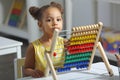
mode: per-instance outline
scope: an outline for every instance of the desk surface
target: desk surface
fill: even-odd
[[[22,42],[16,41],[8,38],[2,37],[0,35],[0,49],[11,47],[20,45],[24,44]]]
[[[96,63],[92,64],[91,69],[89,70],[79,71],[75,71],[67,72],[62,74],[58,74],[58,79],[61,80],[119,80],[119,76],[118,69],[116,66],[111,65],[112,70],[113,68],[114,76],[112,77],[110,77],[108,73],[104,63],[102,62],[98,62],[100,63]],[[19,79],[17,80],[53,80],[52,77],[53,76],[49,76],[45,78],[35,78],[27,77]]]

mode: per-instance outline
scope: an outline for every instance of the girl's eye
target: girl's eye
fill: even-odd
[[[61,21],[61,19],[57,19],[57,21]]]
[[[50,19],[45,20],[48,22],[49,22],[52,20]]]

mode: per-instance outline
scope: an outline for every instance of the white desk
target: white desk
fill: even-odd
[[[59,80],[120,80],[119,77],[118,68],[114,66],[111,65],[112,69],[113,69],[114,75],[113,77],[110,77],[108,73],[104,63],[102,62],[98,62],[100,63],[96,63],[92,64],[92,65],[90,70],[78,71],[72,71],[67,73],[59,74],[58,77]],[[45,78],[37,78],[27,77],[19,79],[17,80],[53,80],[52,77],[53,76],[49,76]]]
[[[0,55],[4,55],[13,53],[17,53],[17,58],[21,58],[21,45],[24,43],[10,39],[3,37],[0,36]]]

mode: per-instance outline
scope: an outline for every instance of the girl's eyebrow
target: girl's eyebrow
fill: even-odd
[[[54,17],[48,16],[45,18],[52,18]],[[62,18],[62,16],[58,16],[55,18]]]
[[[49,16],[45,17],[48,18],[52,18]]]
[[[63,17],[61,16],[57,16],[61,18]]]

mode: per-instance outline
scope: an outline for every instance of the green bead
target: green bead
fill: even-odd
[[[18,21],[19,20],[19,16],[14,14],[11,14],[10,19],[14,21]]]

